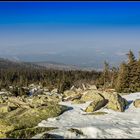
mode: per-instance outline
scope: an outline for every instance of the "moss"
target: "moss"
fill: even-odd
[[[51,106],[43,106],[35,109],[31,109],[21,110],[21,114],[17,115],[15,115],[8,117],[8,121],[14,125],[15,127],[15,129],[20,129],[33,127],[37,125],[37,124],[43,120],[47,119],[47,118],[59,116],[59,115],[68,109],[67,107],[58,105],[53,105]]]
[[[15,138],[19,139],[17,138],[27,139],[28,137],[28,139],[33,137],[35,135],[43,132],[48,131],[55,129],[58,129],[54,127],[36,127],[34,128],[29,128],[18,130],[16,130],[8,134],[7,135],[8,138]]]
[[[65,98],[68,97],[72,97],[78,94],[74,91],[70,90],[65,90],[63,94],[64,99]]]
[[[140,99],[136,99],[133,103],[133,105],[137,108],[139,108],[140,106]]]
[[[85,111],[88,112],[93,112],[100,109],[101,108],[106,105],[108,101],[105,99],[101,100],[97,100],[93,102],[92,101],[88,107],[87,107]]]
[[[11,111],[10,110],[9,106],[5,104],[0,104],[0,113],[3,113]]]
[[[0,133],[6,133],[14,130],[14,126],[3,119],[0,119]]]
[[[124,112],[127,105],[128,105],[128,101],[125,99],[121,97],[122,96],[116,93],[109,93],[105,92],[101,94],[105,97],[104,98],[109,100],[108,105],[107,103],[107,108],[110,109],[114,110],[115,111]]]
[[[4,134],[8,132],[12,135],[11,131],[18,131],[14,133],[12,134],[16,136],[14,137],[20,137],[23,132],[24,136],[25,131],[24,130],[20,131],[21,129],[32,128],[38,125],[38,123],[42,121],[42,120],[46,120],[48,118],[52,117],[56,117],[63,113],[64,111],[68,110],[68,107],[56,104],[52,104],[54,105],[44,106],[38,108],[32,109],[34,108],[27,109],[19,108],[10,112],[6,113],[3,114],[5,115],[1,115],[0,122],[0,132],[3,132]],[[35,133],[34,130],[33,133]],[[30,131],[29,134],[30,136]]]
[[[5,133],[1,133],[0,131],[0,139],[6,138],[6,134]]]
[[[107,103],[107,108],[110,109],[114,110],[115,111],[124,112],[126,107],[128,104],[128,102],[123,98],[119,96],[120,97],[115,98],[117,99],[110,100],[108,104]]]
[[[103,100],[104,98],[100,93],[96,93],[98,92],[93,90],[89,90],[85,92],[85,93],[81,98],[81,100],[87,102],[88,101],[92,101]]]
[[[82,104],[86,102],[78,99],[76,99],[72,101],[72,104]]]

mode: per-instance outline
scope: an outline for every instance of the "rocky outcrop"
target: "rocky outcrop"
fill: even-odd
[[[104,99],[108,100],[108,104],[107,102],[106,107],[109,109],[111,109],[115,111],[123,112],[128,104],[127,100],[121,97],[118,93],[104,92],[96,90],[88,90],[82,93],[83,94],[80,100],[83,101],[87,102],[88,101],[93,101],[93,103],[86,109],[89,110],[95,110],[93,109],[97,107],[94,106],[103,106],[99,104],[102,104],[104,101]]]
[[[94,85],[88,85],[88,89],[93,90],[97,90],[97,87]]]
[[[140,108],[140,99],[136,99],[133,103],[133,104],[136,108]]]
[[[40,96],[42,97],[37,96],[33,96],[35,97],[29,98],[24,99],[24,103],[25,101],[27,105],[28,103],[28,105],[33,108],[37,108],[43,105],[47,105],[47,101],[48,103],[47,98],[46,96]]]
[[[6,96],[0,95],[0,104],[5,103],[7,101],[8,97]]]
[[[8,103],[9,107],[13,107],[13,106],[17,107],[26,108],[30,108],[29,104],[28,104],[22,101],[24,100],[20,97],[16,98],[18,97],[9,97],[8,99]]]
[[[57,93],[58,91],[58,89],[56,88],[52,90],[51,93]]]
[[[92,90],[88,90],[82,93],[83,94],[81,98],[81,100],[86,102],[89,101],[95,101],[98,100],[96,101],[101,100],[105,98],[101,95],[101,94],[96,91]]]
[[[48,101],[53,102],[53,100],[56,104],[57,103],[62,101],[62,96],[59,94],[55,93],[55,94],[48,95],[46,96]]]
[[[23,139],[29,139],[38,134],[44,132],[49,131],[57,128],[51,127],[35,127],[33,128],[29,128],[18,130],[16,130],[8,134],[7,133],[8,138],[13,138],[20,139],[18,138]]]
[[[46,94],[39,93],[36,95],[30,96],[26,96],[16,97],[9,95],[11,96],[5,96],[1,95],[0,98],[0,138],[28,138],[34,134],[38,132],[43,132],[45,129],[36,128],[37,124],[43,120],[45,120],[52,117],[56,117],[58,116],[65,111],[69,109],[68,107],[57,104],[61,101],[71,101],[72,104],[82,104],[88,101],[92,101],[89,105],[85,110],[85,112],[92,113],[96,113],[94,112],[98,110],[105,106],[106,107],[113,110],[123,112],[128,104],[128,102],[118,94],[116,93],[110,93],[97,90],[94,86],[90,88],[92,89],[85,89],[77,88],[77,90],[68,90],[64,91],[63,95],[61,94],[57,94],[56,91],[50,93],[47,89],[45,93]],[[140,107],[140,99],[134,102],[135,107]]]
[[[47,106],[49,102],[53,102],[57,103],[61,101],[62,101],[61,96],[56,94],[53,94],[49,95],[41,95],[35,96],[24,98],[9,97],[8,101],[8,105],[12,108],[14,107],[29,108],[36,108],[42,106]]]
[[[0,104],[0,113],[5,113],[10,111],[10,109],[8,105],[6,104]]]
[[[76,92],[74,91],[68,90],[64,92],[63,99],[65,101],[72,101],[76,99],[80,99],[82,95],[82,94]]]
[[[23,109],[19,108],[6,114],[5,115],[5,120],[6,120],[14,125],[14,128],[17,129],[30,128],[37,125],[40,121],[46,119],[50,117],[55,117],[59,115],[65,111],[66,111],[67,107],[62,106],[58,105],[51,105],[49,106],[44,106],[36,108],[27,109]]]
[[[106,107],[109,109],[111,109],[115,111],[123,112],[128,104],[127,100],[123,98],[118,94],[116,93],[112,93],[104,92],[100,94],[103,96],[105,96],[103,97],[109,101]]]
[[[93,112],[100,109],[106,105],[108,101],[109,100],[103,99],[99,100],[95,100],[92,102],[90,104],[86,109],[85,112]]]
[[[53,103],[47,100],[49,99],[45,96],[35,96],[31,98],[15,97],[9,97],[7,101],[3,104],[0,104],[0,138],[5,138],[8,136],[13,137],[11,136],[16,136],[20,138],[21,135],[22,137],[22,134],[26,135],[26,132],[29,130],[33,130],[27,128],[32,128],[36,126],[41,121],[51,117],[56,117],[63,113],[65,111],[69,109],[68,107],[57,104],[57,101],[54,100]],[[36,131],[36,129],[34,133],[34,129],[33,132],[34,134]],[[19,135],[19,136],[16,135],[20,134]],[[29,134],[30,136],[30,131]],[[24,128],[24,132],[23,130]]]
[[[14,130],[14,126],[9,123],[3,119],[0,119],[0,138],[6,138],[6,133],[10,132]]]
[[[86,84],[82,84],[82,87],[84,91],[87,89],[85,85]]]
[[[46,133],[42,135],[40,139],[65,139],[61,136],[56,134],[52,134]]]
[[[76,133],[76,135],[84,135],[84,133],[82,131],[75,128],[71,128],[67,130],[73,133]]]
[[[86,102],[79,99],[74,99],[72,102],[72,104],[82,104]]]

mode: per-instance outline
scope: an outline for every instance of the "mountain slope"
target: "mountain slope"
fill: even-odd
[[[40,62],[31,62],[36,65],[42,66],[48,69],[52,69],[65,70],[80,70],[81,68],[76,66],[63,64],[61,63],[54,62],[48,61],[44,61]]]
[[[36,69],[41,68],[45,68],[42,66],[40,66],[27,62],[13,61],[8,59],[0,58],[0,69],[16,68],[38,68]]]

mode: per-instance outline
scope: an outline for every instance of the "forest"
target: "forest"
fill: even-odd
[[[74,85],[78,87],[83,83],[95,84],[98,88],[106,89],[107,88],[112,88],[116,90],[116,91],[120,93],[122,92],[126,93],[131,92],[135,92],[140,91],[140,58],[137,60],[134,55],[134,54],[131,50],[127,53],[128,61],[124,61],[122,62],[119,67],[113,67],[109,66],[109,63],[105,61],[104,63],[104,67],[103,71],[99,71],[91,70],[93,71],[72,70],[66,71],[62,70],[58,70],[50,69],[51,70],[45,69],[40,67],[36,68],[32,66],[28,67],[18,66],[12,67],[8,67],[8,64],[6,67],[0,66],[0,89],[4,88],[8,90],[9,90],[9,86],[20,87],[28,86],[28,85],[33,83],[42,85],[43,87],[47,86],[50,90],[54,88],[58,88],[59,92],[63,92],[64,90],[68,89]],[[22,90],[20,90],[20,91],[22,95]]]

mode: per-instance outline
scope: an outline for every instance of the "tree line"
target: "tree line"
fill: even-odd
[[[135,58],[134,54],[131,50],[126,54],[128,59],[128,61],[127,62],[123,61],[118,68],[114,67],[110,68],[109,63],[108,64],[105,60],[104,65],[104,69],[100,77],[97,79],[96,84],[105,88],[107,87],[114,88],[116,91],[121,93],[122,92],[126,93],[131,92],[139,92],[140,90],[140,56],[138,60]]]
[[[33,83],[42,85],[43,87],[47,86],[50,90],[54,88],[58,88],[59,91],[62,92],[66,89],[67,89],[74,85],[78,87],[81,83],[87,83],[93,82],[93,84],[96,80],[101,74],[101,72],[93,71],[72,70],[68,71],[61,70],[47,69],[42,68],[38,69],[36,69],[31,67],[29,68],[17,67],[19,68],[15,67],[14,68],[10,68],[4,69],[0,68],[0,86],[1,90],[3,88],[9,89],[9,86],[13,86],[22,87],[28,86]]]
[[[35,68],[31,66],[29,67],[24,67],[20,66],[16,67],[8,67],[8,65],[4,68],[0,67],[0,89],[5,88],[9,91],[9,86],[19,87],[23,87],[28,86],[33,83],[42,85],[44,87],[48,87],[50,91],[54,88],[58,88],[59,92],[63,92],[64,90],[68,89],[74,85],[78,87],[82,85],[82,83],[86,83],[85,84],[89,83],[94,84],[99,88],[105,89],[108,88],[113,88],[118,92],[136,92],[140,91],[140,58],[137,60],[134,55],[134,53],[130,50],[127,54],[128,60],[127,62],[123,61],[120,65],[119,67],[110,67],[109,63],[105,61],[104,63],[104,67],[103,71],[97,71],[93,70],[93,71],[72,70],[67,71],[61,70],[48,69],[40,68]],[[22,93],[22,90],[19,91]]]

